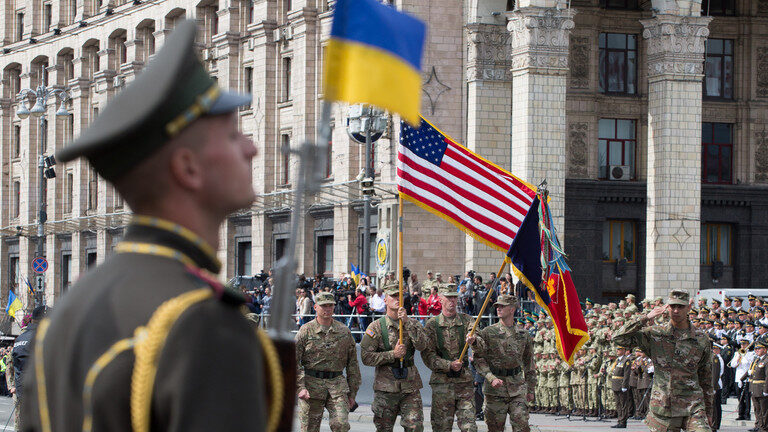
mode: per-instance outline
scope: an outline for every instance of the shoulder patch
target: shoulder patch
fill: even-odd
[[[369,326],[367,330],[366,329],[365,334],[369,336],[370,337],[375,337],[375,333],[372,328],[372,326]]]

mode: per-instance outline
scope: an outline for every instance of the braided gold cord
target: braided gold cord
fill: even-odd
[[[284,396],[283,374],[278,353],[274,344],[265,331],[257,327],[256,332],[257,337],[261,344],[267,369],[270,377],[271,389],[271,400],[269,406],[269,410],[267,424],[267,432],[275,432],[278,428],[283,408]]]
[[[136,330],[136,342],[134,347],[135,361],[132,377],[130,402],[131,420],[134,432],[149,432],[152,392],[157,371],[157,361],[172,326],[183,312],[196,303],[213,297],[213,293],[208,287],[188,292],[168,300],[161,304],[153,314],[146,327],[141,327]]]

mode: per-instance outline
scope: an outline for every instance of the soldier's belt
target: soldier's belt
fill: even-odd
[[[412,359],[407,359],[402,362],[402,368],[406,368],[414,366],[414,360]],[[382,366],[389,367],[395,367],[400,368],[401,364],[399,360],[395,360],[394,362],[387,364],[382,365]]]
[[[755,383],[763,383],[766,381],[764,380],[753,380],[750,382]]]
[[[305,369],[305,374],[311,376],[315,378],[326,379],[330,379],[335,378],[343,374],[341,371],[320,371],[308,369]]]
[[[610,378],[614,379],[618,379],[622,380],[625,378],[622,376],[613,376]]]
[[[512,377],[516,375],[522,371],[522,368],[519,366],[514,368],[508,369],[502,369],[491,367],[490,368],[491,372],[496,376],[507,376]]]

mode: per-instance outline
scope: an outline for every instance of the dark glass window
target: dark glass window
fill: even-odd
[[[637,94],[637,36],[631,34],[601,33],[599,37],[599,89],[601,93],[632,94]]]
[[[713,183],[728,184],[732,183],[733,139],[733,125],[726,123],[708,123],[702,123],[702,182],[707,183]]]
[[[710,265],[717,261],[721,261],[724,265],[728,266],[732,265],[732,250],[733,228],[730,224],[707,223],[703,223],[701,233],[701,264]]]
[[[624,220],[608,220],[604,224],[603,235],[602,259],[605,261],[614,261],[623,258],[630,262],[634,262],[635,256],[636,222]]]
[[[331,277],[333,270],[333,243],[334,237],[332,236],[317,236],[317,274],[323,274]]]
[[[631,180],[635,178],[636,132],[636,121],[631,119],[599,119],[599,139],[598,152],[599,174],[599,179],[608,179],[610,176],[610,170],[612,166],[628,166]]]
[[[601,0],[601,6],[607,9],[617,9],[634,10],[638,9],[637,0]]]
[[[245,275],[250,274],[251,270],[251,257],[252,259],[251,250],[251,241],[237,241],[237,262],[236,275]]]
[[[704,82],[704,96],[709,97],[733,99],[733,40],[721,39],[707,39],[706,44],[705,77]]]
[[[735,7],[735,0],[702,0],[701,7],[701,16],[733,16],[736,14]]]

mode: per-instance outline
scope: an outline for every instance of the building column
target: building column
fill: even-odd
[[[505,169],[509,169],[511,162],[511,148],[510,144],[512,103],[512,87],[511,54],[509,40],[511,36],[503,24],[475,23],[467,26],[468,54],[466,75],[467,83],[467,148]],[[465,239],[465,257],[471,268],[483,275],[498,271],[502,254],[486,245],[462,234]]]
[[[546,179],[551,199],[550,206],[557,232],[564,233],[564,207],[567,127],[566,120],[566,98],[570,32],[574,25],[575,10],[530,6],[507,13],[508,21],[507,28],[512,36],[512,114],[511,173],[535,185]]]
[[[648,109],[647,237],[646,246],[646,297],[664,296],[673,288],[684,289],[693,294],[700,286],[701,133],[702,87],[704,52],[710,17],[684,17],[673,15],[658,15],[653,18],[641,21],[645,28],[642,36],[648,40],[648,62],[649,84]]]

